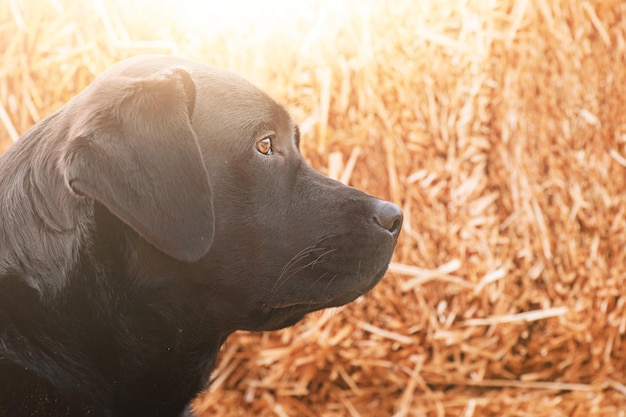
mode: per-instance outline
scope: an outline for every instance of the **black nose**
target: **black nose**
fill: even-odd
[[[403,214],[400,208],[396,205],[387,201],[379,200],[376,204],[373,219],[378,225],[387,230],[395,236],[397,237],[400,232],[403,220]]]

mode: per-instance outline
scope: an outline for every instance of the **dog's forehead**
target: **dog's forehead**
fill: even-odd
[[[238,112],[258,112],[260,117],[265,113],[275,111],[276,103],[267,95],[261,90],[245,79],[231,72],[212,67],[208,67],[201,71],[195,71],[191,72],[196,86],[196,101],[199,106],[205,103],[211,106],[211,112],[222,112],[230,114],[234,114]]]
[[[293,130],[294,123],[287,111],[267,94],[242,77],[228,71],[212,67],[208,67],[200,70],[191,72],[196,86],[196,105],[193,118],[195,126],[202,131],[243,132],[248,136],[253,136],[264,130],[268,131],[285,132]]]

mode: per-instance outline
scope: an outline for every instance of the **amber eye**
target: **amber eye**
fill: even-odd
[[[271,155],[272,153],[272,145],[271,138],[269,137],[265,137],[256,143],[256,147],[258,151],[262,154],[267,155]]]

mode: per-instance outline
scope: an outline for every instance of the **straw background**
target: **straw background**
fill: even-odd
[[[405,225],[389,274],[374,291],[346,307],[312,315],[297,326],[277,332],[233,335],[223,348],[211,389],[194,403],[200,416],[466,416],[626,416],[626,4],[619,0],[487,0],[445,1],[427,0],[292,2],[286,5],[255,9],[247,21],[226,19],[217,9],[189,15],[193,7],[181,0],[156,9],[151,2],[6,0],[0,3],[0,143],[3,149],[33,124],[68,100],[115,60],[141,53],[175,53],[230,68],[249,78],[288,107],[303,129],[303,153],[315,168],[371,193],[398,203],[405,211]],[[233,0],[236,7],[228,12],[236,18],[247,6]]]

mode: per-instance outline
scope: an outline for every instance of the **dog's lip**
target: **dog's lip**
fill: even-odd
[[[317,307],[322,306],[332,301],[333,300],[325,300],[323,301],[301,301],[280,303],[276,304],[269,303],[265,303],[261,306],[263,310],[278,310],[295,308],[304,307],[310,307],[314,309]]]
[[[305,301],[303,300],[291,302],[277,303],[276,304],[270,303],[264,303],[262,309],[266,311],[288,310],[301,311],[301,310],[312,311],[344,305],[363,295],[367,291],[363,292],[354,290],[346,293],[341,293],[334,297],[320,300],[311,300]]]
[[[302,300],[278,303],[263,303],[261,310],[266,313],[277,312],[281,311],[288,312],[288,311],[296,313],[306,313],[328,308],[340,306],[352,301],[362,294],[355,294],[354,295],[340,294],[335,297],[317,300]]]

